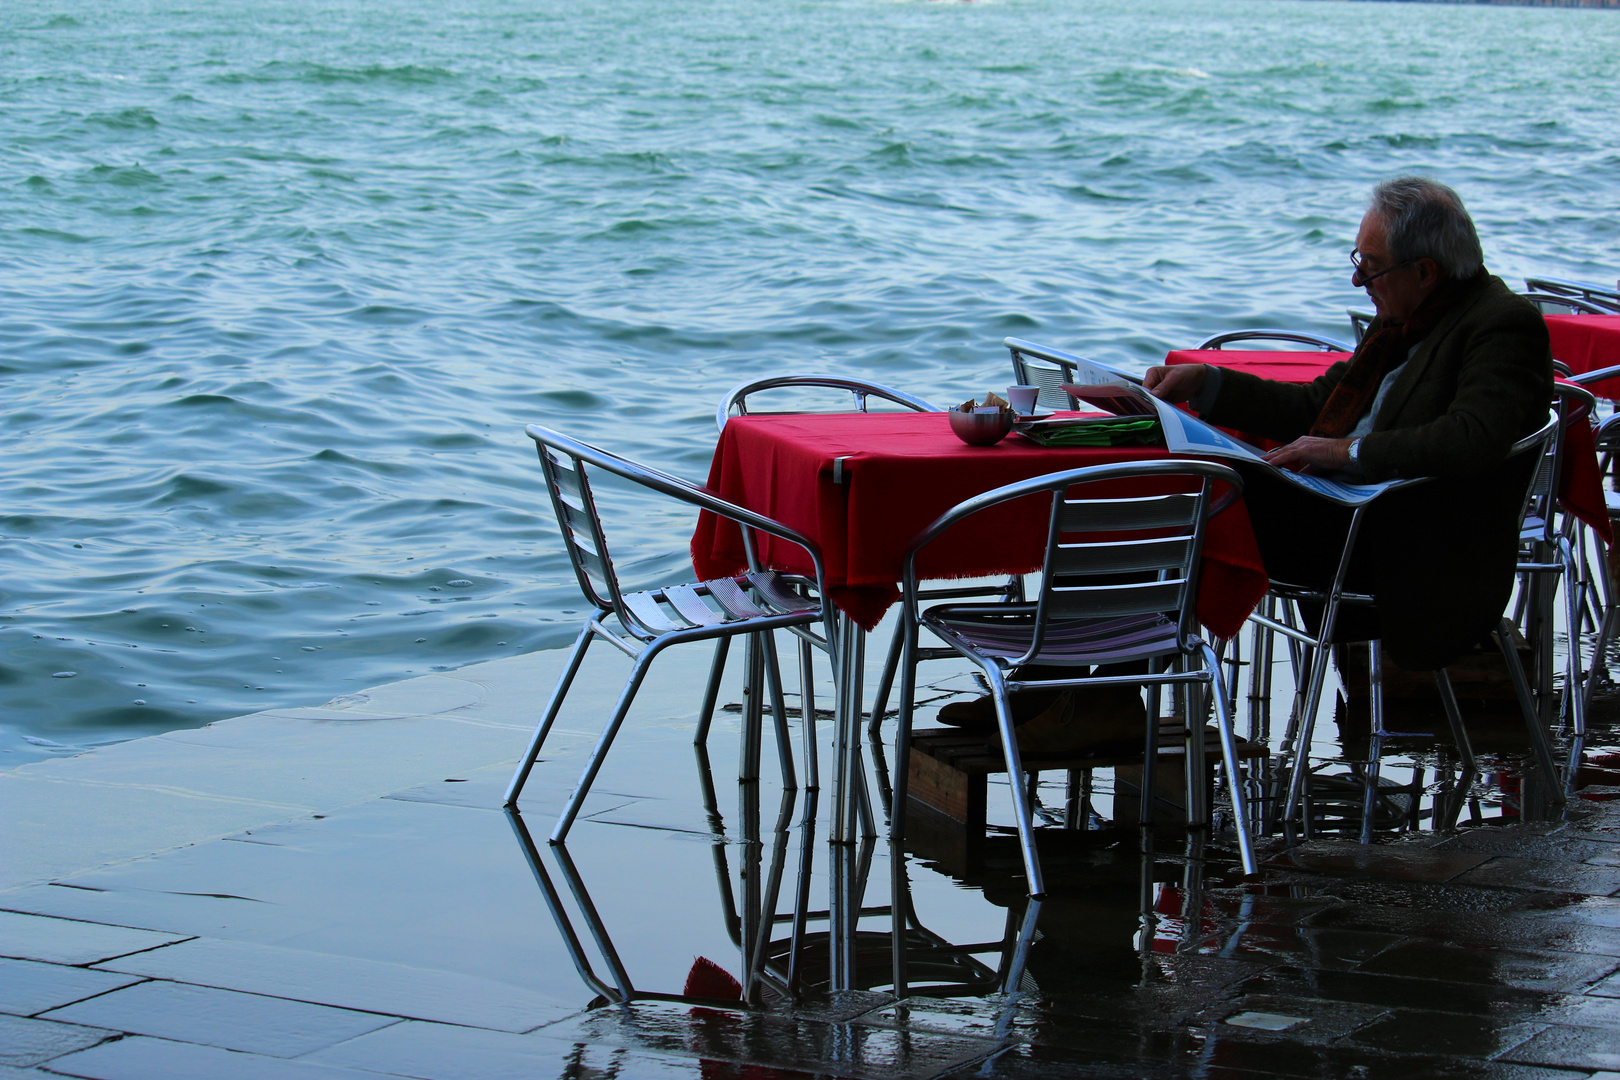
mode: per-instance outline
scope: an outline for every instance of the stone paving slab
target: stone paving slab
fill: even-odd
[[[23,960],[0,960],[0,1012],[24,1016],[34,1015],[139,982],[139,977],[119,975],[77,967]]]
[[[114,1031],[46,1020],[0,1015],[0,1064],[18,1067],[37,1065],[65,1054],[92,1046],[118,1034]]]
[[[182,940],[184,936],[31,915],[0,910],[0,956],[70,965],[86,965],[155,948]]]
[[[515,986],[466,975],[272,946],[201,938],[100,965],[100,969],[361,1011],[519,1032],[559,1020],[574,1010],[568,1003]]]
[[[45,1013],[42,1018],[276,1057],[296,1057],[398,1022],[395,1017],[165,981],[149,981]]]
[[[136,1036],[105,1044],[50,1061],[50,1073],[95,1080],[375,1080],[383,1074],[376,1070],[358,1070],[222,1050],[214,1047]]]

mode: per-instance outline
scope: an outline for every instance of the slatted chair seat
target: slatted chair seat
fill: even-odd
[[[1107,618],[1051,621],[1046,630],[1039,653],[1030,662],[1044,665],[1073,666],[1122,663],[1162,655],[1177,648],[1179,628],[1175,622],[1157,613]],[[939,636],[976,651],[1006,659],[1020,658],[1027,652],[1035,615],[1033,605],[1005,605],[1009,611],[967,609],[956,606],[930,608],[922,622]]]

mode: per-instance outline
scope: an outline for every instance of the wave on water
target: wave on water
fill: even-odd
[[[110,0],[91,9],[1,11],[0,121],[15,180],[0,187],[0,379],[9,400],[0,421],[0,766],[267,708],[306,705],[381,682],[568,642],[582,603],[542,494],[524,422],[545,423],[696,478],[706,474],[720,395],[745,379],[787,371],[852,372],[947,402],[1006,383],[1005,334],[1027,337],[1139,368],[1216,331],[1269,324],[1347,335],[1348,251],[1370,183],[1397,172],[1426,171],[1459,187],[1475,213],[1496,271],[1613,280],[1620,188],[1612,183],[1620,24],[1609,12],[1487,6],[1306,3],[1298,0],[1008,0],[992,4],[651,0],[569,5],[263,0],[179,8]],[[604,494],[622,563],[645,583],[685,576],[688,517],[611,486]]]

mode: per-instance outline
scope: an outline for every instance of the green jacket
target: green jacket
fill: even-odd
[[[1400,370],[1358,453],[1368,480],[1426,477],[1437,480],[1379,498],[1370,511],[1359,546],[1371,568],[1385,647],[1400,666],[1418,669],[1445,666],[1496,626],[1511,593],[1517,558],[1520,517],[1534,463],[1527,454],[1508,462],[1511,444],[1546,423],[1552,390],[1552,365],[1546,326],[1537,308],[1494,277],[1483,277],[1439,323]],[[1341,361],[1309,385],[1287,384],[1233,371],[1223,372],[1220,391],[1204,419],[1285,442],[1305,435],[1349,364]],[[1367,335],[1381,328],[1375,319]]]

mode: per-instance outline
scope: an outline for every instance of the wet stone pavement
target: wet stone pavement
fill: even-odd
[[[1031,909],[1014,838],[999,829],[970,850],[827,844],[825,795],[735,780],[736,719],[717,722],[707,754],[692,749],[690,715],[669,709],[617,748],[566,846],[544,842],[591,734],[586,723],[550,744],[519,818],[499,810],[500,796],[525,730],[509,723],[510,751],[470,768],[352,803],[0,891],[0,1077],[225,1078],[492,1080],[547,1078],[1048,1077],[1477,1077],[1519,1080],[1620,1076],[1620,787],[1593,749],[1568,807],[1539,822],[1514,815],[1514,762],[1482,755],[1481,800],[1460,828],[1389,833],[1370,846],[1336,835],[1293,844],[1262,838],[1263,873],[1244,878],[1228,833],[1207,837],[1172,828],[1049,830],[1041,838],[1049,896]],[[911,997],[895,1000],[893,912],[899,909]],[[1611,701],[1593,723],[1592,744],[1613,745],[1620,709]],[[669,700],[696,701],[689,687],[669,685]],[[1422,749],[1412,757],[1438,767],[1444,754]]]

